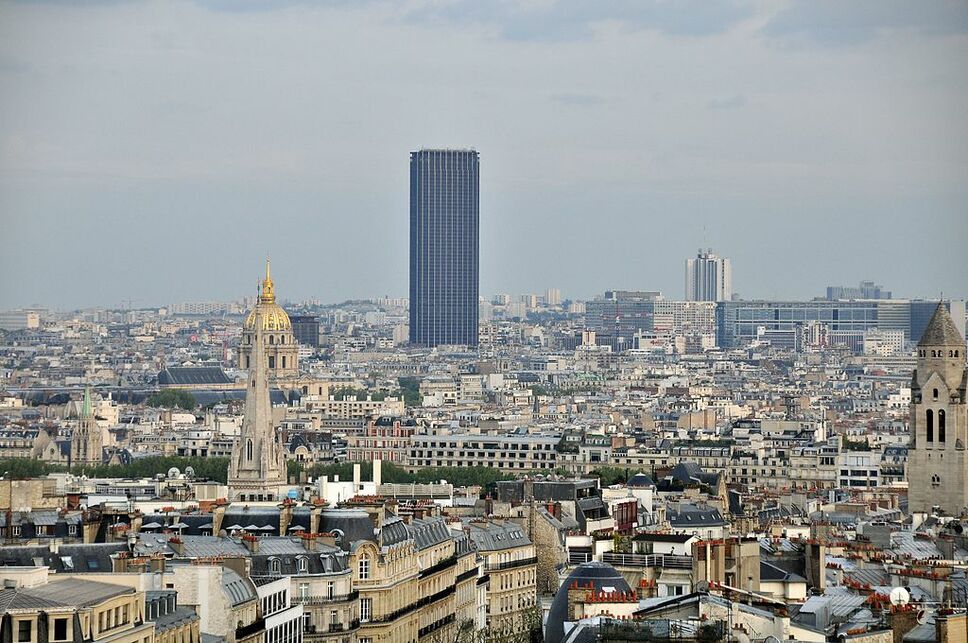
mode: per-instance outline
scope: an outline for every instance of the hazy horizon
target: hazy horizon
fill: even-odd
[[[900,298],[968,298],[968,111],[968,7],[968,3],[877,0],[850,2],[601,2],[345,1],[50,2],[0,3],[0,310],[35,305],[58,309],[161,306],[184,301],[231,300],[253,293],[269,254],[280,299],[331,302],[407,294],[409,152],[424,147],[474,147],[481,158],[481,292],[519,294],[557,287],[565,298],[589,299],[607,289],[659,290],[670,299],[683,298],[684,261],[703,246],[732,259],[734,291],[744,298],[809,299],[823,295],[825,287],[874,280]]]

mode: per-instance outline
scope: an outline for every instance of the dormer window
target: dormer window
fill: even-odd
[[[273,575],[279,575],[281,572],[280,563],[279,559],[274,558],[270,558],[268,562],[269,568],[269,573]]]

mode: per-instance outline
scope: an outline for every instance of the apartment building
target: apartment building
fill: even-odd
[[[560,434],[530,434],[523,432],[507,434],[483,434],[442,430],[429,434],[416,434],[411,437],[409,467],[480,466],[518,472],[532,470],[554,470],[558,465],[559,454],[556,449],[561,439]]]
[[[521,526],[513,522],[479,521],[466,522],[467,532],[484,561],[484,571],[489,577],[486,613],[486,627],[496,638],[526,631],[540,624],[540,615],[536,614],[536,586],[537,560],[534,545],[524,532]]]

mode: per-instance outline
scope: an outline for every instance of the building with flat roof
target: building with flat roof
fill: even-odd
[[[476,150],[422,150],[410,153],[410,343],[418,346],[459,345],[477,346],[478,342],[479,290],[479,156]]]

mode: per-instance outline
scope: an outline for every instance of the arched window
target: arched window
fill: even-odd
[[[303,395],[308,394],[308,386],[303,386],[302,389],[302,393],[305,394]]]
[[[941,480],[939,475],[937,474],[933,474],[931,478],[931,482],[932,486],[936,487],[940,486]]]
[[[270,369],[275,368],[275,357],[273,356],[269,356],[269,360],[268,358],[269,363],[268,365]]]
[[[285,344],[285,336],[280,336],[280,344]]]
[[[246,369],[250,368],[250,357],[248,356],[246,356],[245,361],[245,367]]]
[[[274,336],[270,335],[269,338],[269,343],[270,345],[274,344]]]
[[[934,438],[934,415],[932,410],[928,409],[926,412],[926,433],[928,442],[933,442]]]
[[[282,368],[286,368],[286,356],[282,356]]]
[[[251,439],[247,439],[246,444],[246,454],[247,460],[253,460],[253,443]]]
[[[933,399],[936,400],[938,399],[939,393],[938,389],[934,387],[933,392]]]
[[[308,573],[308,559],[305,557],[297,557],[297,571],[300,573]]]
[[[269,573],[273,575],[277,575],[281,572],[279,559],[274,558],[270,558],[268,562],[269,564]]]
[[[938,410],[938,428],[939,442],[945,442],[946,426],[946,414],[944,410]]]

